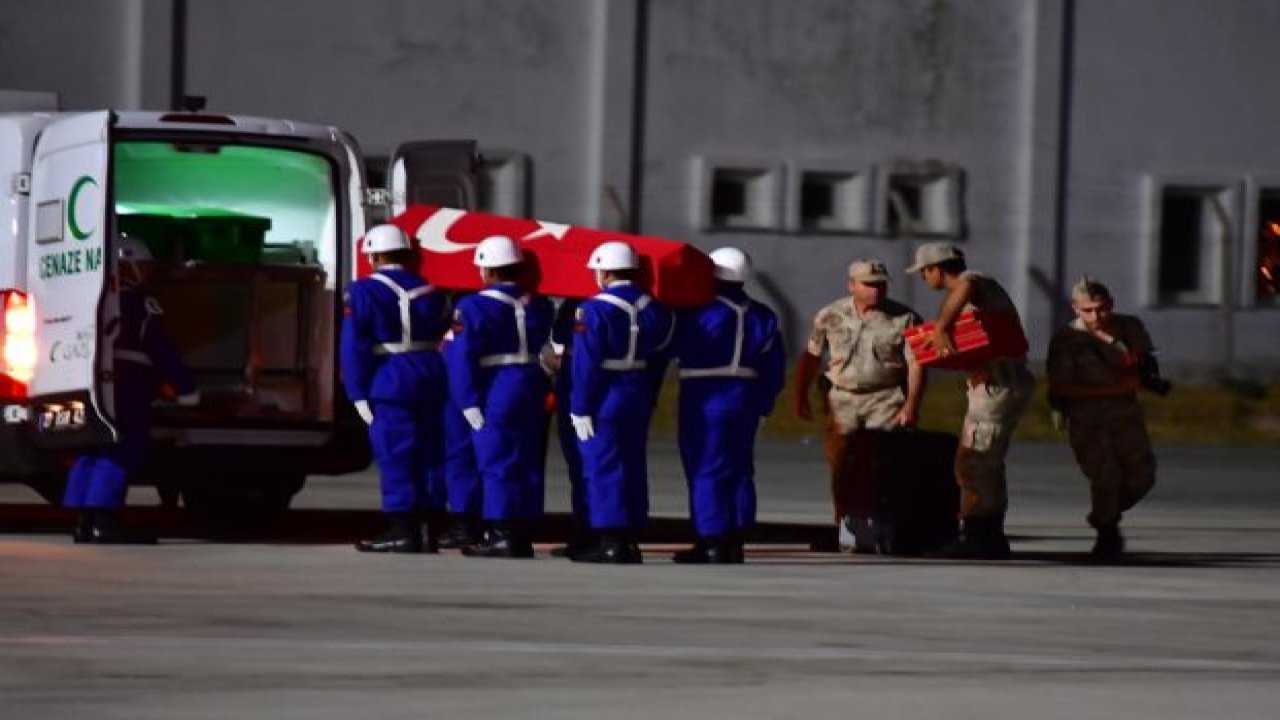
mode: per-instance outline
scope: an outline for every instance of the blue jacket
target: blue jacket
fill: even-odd
[[[344,317],[341,335],[340,356],[344,387],[351,401],[374,399],[405,401],[418,392],[440,361],[428,357],[448,328],[448,308],[446,294],[429,286],[417,274],[396,266],[390,266],[349,285],[344,300]],[[404,300],[407,304],[408,328],[404,327],[401,295],[387,281],[405,293]]]
[[[573,345],[571,410],[574,415],[587,416],[596,415],[607,392],[613,384],[643,382],[655,398],[665,370],[674,333],[674,319],[671,311],[639,288],[627,282],[616,282],[583,303],[577,310]],[[636,322],[634,335],[631,317],[626,307],[634,308]]]
[[[146,407],[157,397],[158,379],[167,382],[179,396],[197,391],[197,385],[161,319],[163,312],[155,300],[126,285],[120,291],[120,327],[113,344],[116,361],[117,384],[129,383],[128,393],[142,393],[137,402]],[[147,387],[133,387],[136,383]]]
[[[772,411],[775,398],[784,385],[786,358],[777,317],[770,308],[749,298],[740,283],[720,282],[715,301],[703,307],[682,312],[679,317],[675,353],[679,359],[681,380],[720,384],[727,390],[744,387],[753,395],[748,400],[757,414],[763,417]]]
[[[509,367],[530,368],[542,374],[538,363],[540,351],[549,339],[555,308],[547,298],[526,293],[518,285],[500,282],[462,299],[454,312],[453,337],[446,354],[446,359],[451,396],[459,408],[483,407],[490,386],[499,370]],[[524,343],[517,320],[517,307],[523,313]]]

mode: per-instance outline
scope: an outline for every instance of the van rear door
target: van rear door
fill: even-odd
[[[49,448],[77,448],[114,443],[117,437],[113,422],[110,339],[101,331],[117,313],[114,293],[107,293],[112,247],[110,167],[112,113],[107,111],[75,115],[46,125],[35,145],[29,196],[32,208],[27,236],[27,284],[35,309],[36,362],[29,390],[36,445]]]
[[[479,202],[479,158],[474,140],[435,140],[409,142],[397,147],[391,157],[387,175],[393,214],[401,214],[409,204],[432,204],[467,210],[475,210]]]

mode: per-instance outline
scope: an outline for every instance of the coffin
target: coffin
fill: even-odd
[[[1017,316],[1009,313],[986,313],[970,310],[961,314],[952,326],[949,335],[957,350],[956,354],[943,358],[932,348],[925,345],[923,341],[933,333],[936,323],[928,322],[907,329],[903,334],[916,359],[922,366],[942,369],[963,370],[975,370],[992,360],[1003,357],[1023,357],[1028,349],[1028,343]]]
[[[640,256],[649,291],[661,302],[675,307],[693,307],[710,303],[714,296],[714,265],[707,255],[689,243],[662,238],[586,228],[538,220],[501,216],[430,205],[410,205],[404,212],[389,220],[416,240],[420,261],[419,270],[432,285],[454,290],[479,290],[483,285],[473,261],[474,246],[490,235],[506,235],[516,240],[525,249],[530,268],[525,280],[528,287],[543,295],[586,298],[599,292],[593,273],[585,267],[592,250],[604,242],[617,240],[628,243]],[[366,258],[358,253],[358,275],[363,276],[370,271]]]

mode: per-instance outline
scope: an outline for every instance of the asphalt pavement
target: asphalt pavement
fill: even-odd
[[[1116,566],[1087,563],[1086,490],[1064,445],[1016,445],[1010,460],[1012,561],[986,563],[814,553],[793,530],[820,528],[829,513],[819,446],[769,441],[758,457],[761,517],[766,527],[791,529],[750,545],[745,566],[677,566],[669,561],[677,538],[656,534],[640,567],[582,566],[547,556],[545,543],[533,561],[466,559],[451,551],[437,556],[365,556],[349,548],[351,529],[376,526],[376,481],[371,473],[311,480],[290,516],[323,524],[358,519],[325,533],[280,532],[262,539],[226,542],[181,531],[158,547],[77,546],[49,527],[59,516],[26,506],[35,496],[20,488],[0,488],[5,533],[0,539],[0,718],[114,718],[803,718],[1269,718],[1280,708],[1280,483],[1280,449],[1158,448],[1161,480],[1152,496],[1125,521],[1132,555]],[[685,500],[673,445],[660,440],[652,450],[653,512],[676,530]],[[548,509],[568,507],[562,466],[552,461]],[[131,511],[146,519],[155,492],[135,488]]]

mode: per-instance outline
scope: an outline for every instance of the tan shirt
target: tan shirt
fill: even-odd
[[[1050,343],[1047,361],[1047,373],[1051,385],[1100,386],[1116,385],[1135,375],[1136,355],[1152,352],[1152,342],[1141,320],[1134,316],[1112,314],[1109,333],[1115,338],[1115,343],[1106,343],[1087,330],[1079,317],[1056,333]]]
[[[863,392],[906,386],[910,352],[902,334],[905,329],[922,321],[911,308],[886,298],[881,308],[869,310],[864,316],[859,316],[851,298],[846,297],[831,303],[816,313],[807,343],[807,352],[820,358],[825,350],[830,354],[825,376],[837,387],[847,390]]]

